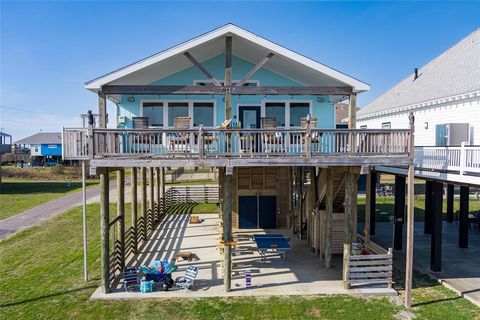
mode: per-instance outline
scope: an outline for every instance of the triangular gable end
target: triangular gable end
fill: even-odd
[[[307,86],[347,86],[358,92],[369,90],[369,85],[345,74],[292,51],[232,24],[228,24],[219,28],[176,46],[86,83],[86,88],[94,92],[99,91],[103,85],[146,85],[192,66],[191,62],[182,54],[189,51],[197,60],[202,62],[223,53],[225,49],[225,41],[224,36],[231,35],[233,39],[233,55],[255,64],[271,52],[275,55],[263,68]]]

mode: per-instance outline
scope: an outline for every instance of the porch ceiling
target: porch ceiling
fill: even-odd
[[[271,52],[276,55],[262,67],[266,69],[296,81],[307,86],[349,86],[358,91],[365,91],[369,89],[369,85],[336,70],[324,65],[233,25],[229,24],[186,42],[91,81],[86,84],[86,88],[93,91],[97,91],[104,85],[145,85],[192,66],[192,64],[182,53],[189,51],[200,63],[225,52],[225,35],[231,35],[233,39],[233,55],[255,64]]]

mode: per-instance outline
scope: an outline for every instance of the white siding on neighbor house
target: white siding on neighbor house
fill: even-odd
[[[32,156],[40,156],[42,155],[41,150],[41,145],[39,144],[37,145],[30,145],[31,155]]]
[[[435,146],[436,139],[435,130],[436,124],[459,123],[469,123],[470,127],[470,145],[480,145],[480,98],[478,97],[469,98],[462,100],[452,101],[425,107],[414,109],[415,123],[415,146]],[[357,120],[357,128],[367,125],[367,129],[382,129],[382,123],[391,122],[391,129],[407,129],[409,124],[408,116],[411,110],[406,110],[399,112],[369,118]],[[428,129],[425,129],[425,122],[428,122]]]

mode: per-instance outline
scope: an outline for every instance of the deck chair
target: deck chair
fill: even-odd
[[[264,147],[264,151],[269,153],[274,152],[282,152],[283,137],[280,132],[275,132],[275,128],[277,127],[277,121],[275,117],[262,117],[261,120],[261,129],[273,129],[272,132],[267,132],[262,134],[262,142]]]
[[[139,284],[140,286],[137,269],[134,267],[125,267],[123,270],[124,283],[124,287],[125,291],[130,292],[140,291],[139,290]]]
[[[198,268],[193,266],[191,266],[187,268],[185,275],[180,277],[176,278],[175,283],[177,288],[187,291],[192,287],[194,287],[194,282],[197,276],[198,272]]]
[[[187,151],[190,137],[188,132],[176,132],[169,135],[170,145],[171,150],[175,150],[179,148],[179,150]],[[190,123],[191,117],[176,117],[174,121],[174,128],[179,130],[190,129]]]

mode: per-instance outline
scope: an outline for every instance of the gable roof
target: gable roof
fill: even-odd
[[[414,80],[414,73],[410,74],[407,78],[403,80],[357,112],[357,116],[359,119],[377,115],[380,113],[390,112],[394,112],[400,108],[408,107],[417,104],[434,100],[480,91],[480,29],[477,29],[469,35],[424,66],[418,69],[418,78]]]
[[[201,62],[224,52],[225,48],[224,35],[231,35],[233,39],[233,54],[245,60],[255,64],[271,52],[276,55],[262,67],[263,68],[295,80],[305,85],[314,86],[348,86],[359,92],[369,90],[370,86],[361,81],[288,49],[232,24],[227,24],[190,40],[114,71],[86,83],[85,87],[92,91],[99,91],[102,86],[108,84],[147,84],[191,66],[191,62],[183,56],[183,52],[190,52],[195,58]]]
[[[62,143],[61,134],[60,132],[42,132],[38,133],[20,140],[16,141],[15,144],[25,144],[29,145],[40,144],[60,144]]]

